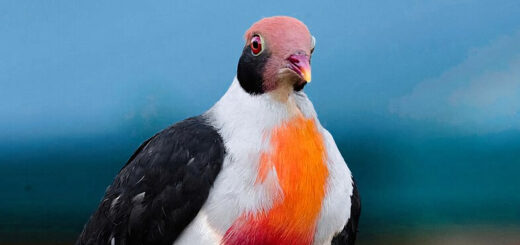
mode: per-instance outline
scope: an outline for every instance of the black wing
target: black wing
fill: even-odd
[[[355,243],[357,233],[358,229],[358,224],[360,216],[361,210],[361,202],[357,187],[353,179],[353,192],[351,198],[351,214],[349,219],[346,225],[342,231],[333,238],[331,245],[354,245]]]
[[[112,185],[107,188],[105,195],[97,210],[90,219],[77,241],[76,245],[97,244],[172,244],[184,229],[195,217],[206,200],[210,190],[221,168],[225,153],[222,139],[216,130],[206,122],[203,116],[199,116],[182,121],[160,132],[142,144],[129,160],[116,177]]]

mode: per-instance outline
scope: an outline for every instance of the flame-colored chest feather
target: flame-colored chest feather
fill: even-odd
[[[243,244],[247,245],[266,244],[311,244],[313,239],[319,214],[325,194],[328,171],[326,163],[326,153],[322,136],[318,130],[313,119],[306,119],[301,116],[293,119],[274,129],[271,133],[269,151],[262,154],[260,161],[259,173],[255,184],[263,183],[270,172],[275,170],[283,195],[275,202],[270,210],[244,214],[234,222],[231,228],[226,232],[223,242],[227,245]]]

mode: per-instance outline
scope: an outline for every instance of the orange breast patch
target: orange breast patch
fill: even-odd
[[[224,245],[237,244],[311,244],[313,239],[319,214],[321,210],[322,201],[325,195],[328,172],[326,164],[326,153],[322,136],[317,128],[314,120],[299,116],[273,129],[270,135],[270,150],[261,155],[257,184],[264,181],[267,174],[274,168],[277,174],[279,184],[283,192],[283,198],[277,200],[269,211],[250,214],[244,214],[238,219],[234,223],[224,236]]]

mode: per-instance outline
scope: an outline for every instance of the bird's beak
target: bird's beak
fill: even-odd
[[[290,63],[289,68],[298,74],[305,82],[309,83],[311,80],[311,69],[309,56],[308,56],[304,54],[293,54],[295,55],[291,55],[288,59],[289,63]]]

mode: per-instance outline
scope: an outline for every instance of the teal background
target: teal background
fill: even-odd
[[[0,1],[0,244],[71,244],[117,172],[140,143],[161,129],[179,120],[202,113],[220,98],[233,79],[243,44],[242,35],[249,26],[260,18],[275,15],[291,15],[305,22],[317,40],[313,61],[313,82],[305,88],[315,106],[323,125],[331,131],[358,183],[363,203],[359,244],[514,244],[520,240],[520,40],[520,2],[516,1],[295,1],[289,2],[267,1],[208,2],[204,1],[157,1],[149,2],[125,1],[98,2],[86,1]]]

